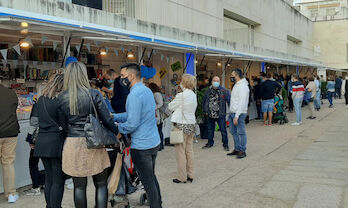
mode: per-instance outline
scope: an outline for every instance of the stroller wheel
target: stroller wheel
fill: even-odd
[[[140,205],[145,205],[146,199],[147,201],[147,197],[146,193],[145,193],[141,195],[140,198]]]
[[[285,118],[285,123],[288,123],[289,122],[287,118]]]

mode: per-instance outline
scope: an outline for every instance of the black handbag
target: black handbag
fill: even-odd
[[[94,115],[90,113],[84,126],[85,135],[86,139],[87,147],[89,149],[96,149],[103,148],[108,145],[114,145],[118,143],[119,142],[115,134],[111,131],[104,127],[104,126],[100,121],[98,117],[98,114],[96,109],[92,98],[88,92],[91,102],[92,106],[94,110]]]
[[[27,137],[26,138],[26,142],[28,142],[30,144],[35,144],[36,141],[38,136],[39,131],[39,127],[36,127],[33,133],[31,134],[28,133]]]

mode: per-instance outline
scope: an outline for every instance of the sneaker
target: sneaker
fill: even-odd
[[[41,191],[40,187],[38,188],[32,188],[23,192],[25,194],[23,195],[30,196],[37,196],[41,195]]]
[[[198,143],[199,142],[196,138],[194,141],[194,143]]]
[[[18,194],[10,194],[8,197],[8,203],[15,203],[19,198]]]
[[[229,147],[228,146],[224,146],[224,150],[226,151],[230,151]]]
[[[348,105],[346,107],[348,110]]]
[[[299,126],[301,124],[299,123],[295,122],[290,125],[294,126]]]
[[[227,154],[227,156],[231,156],[238,155],[239,151],[233,150],[233,152]]]
[[[204,149],[208,149],[213,147],[213,145],[207,144],[203,147],[201,148]]]
[[[245,152],[239,152],[237,158],[238,159],[242,159],[246,157],[247,156]]]
[[[67,179],[65,182],[65,185],[67,189],[72,190],[74,189],[74,186],[72,178],[70,178],[71,179]]]

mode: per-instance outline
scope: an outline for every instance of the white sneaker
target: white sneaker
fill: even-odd
[[[67,189],[71,190],[75,189],[74,188],[73,180],[70,178],[71,179],[67,179],[65,182],[65,185]]]
[[[348,105],[346,107],[348,110]]]
[[[18,194],[10,194],[8,198],[8,203],[15,203],[19,198]]]
[[[28,190],[24,191],[24,194],[27,196],[37,196],[41,195],[41,192],[40,187],[38,188],[32,188]]]
[[[293,126],[299,126],[301,124],[296,122],[291,124]]]
[[[198,143],[199,142],[196,138],[194,141],[194,143]]]

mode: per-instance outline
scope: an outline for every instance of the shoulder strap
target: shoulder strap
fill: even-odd
[[[53,120],[55,119],[52,119],[52,118],[47,110],[45,103],[44,97],[42,100],[44,108],[45,111],[50,121],[56,125],[61,132],[63,130],[62,126],[58,125],[58,123]]]
[[[87,94],[88,96],[90,101],[91,101],[92,106],[94,111],[95,116],[99,121],[98,114],[96,107],[95,107],[93,98],[90,91],[88,89]]]
[[[97,111],[95,106],[94,101],[89,90],[88,89],[88,94],[87,92],[89,99],[90,97],[90,101],[94,110],[95,114],[97,120],[99,120]]]
[[[184,90],[182,93],[182,117],[184,120],[185,117],[184,112]],[[187,119],[185,119],[185,120],[186,120]]]

